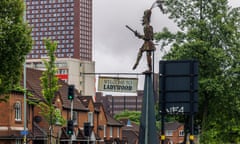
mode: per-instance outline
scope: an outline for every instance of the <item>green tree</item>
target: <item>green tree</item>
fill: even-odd
[[[163,59],[171,60],[196,59],[199,61],[199,112],[197,115],[197,120],[201,126],[201,142],[205,144],[211,143],[212,144],[232,142],[239,143],[240,131],[240,124],[239,120],[240,114],[240,102],[239,97],[240,91],[239,87],[240,83],[239,79],[240,67],[240,32],[239,18],[240,13],[239,8],[233,8],[228,5],[228,0],[201,0],[197,1],[191,0],[169,0],[163,3],[170,19],[172,19],[176,23],[179,29],[176,33],[171,32],[165,27],[162,32],[157,33],[155,37],[158,41],[162,42],[162,49],[171,47],[170,51],[166,53]]]
[[[24,9],[24,5],[23,0],[1,0],[0,3],[0,57],[1,61],[0,74],[0,94],[2,94],[6,93],[17,85],[19,85],[19,81],[21,77],[23,64],[25,60],[25,57],[31,49],[32,45],[31,33],[31,29],[28,26],[26,22],[25,24],[23,17]],[[1,100],[5,99],[2,96]]]
[[[43,97],[43,101],[41,101],[38,103],[37,104],[40,109],[41,109],[41,113],[47,121],[49,125],[49,136],[48,143],[50,144],[52,143],[52,139],[53,127],[55,124],[59,124],[61,125],[65,123],[65,121],[61,115],[61,112],[57,109],[56,109],[54,105],[54,101],[53,101],[56,95],[55,95],[58,90],[60,86],[59,84],[58,86],[58,79],[56,76],[57,69],[55,63],[55,58],[56,60],[55,54],[54,54],[57,47],[57,43],[56,42],[52,42],[48,39],[44,41],[45,43],[46,48],[49,60],[44,60],[43,59],[46,70],[43,73],[42,77],[40,78],[41,80],[41,84]]]
[[[135,123],[139,125],[140,124],[140,120],[141,112],[139,111],[130,111],[126,110],[120,113],[115,115],[114,118],[118,120],[123,119],[121,118],[126,118]]]
[[[126,118],[130,120],[130,121],[136,123],[134,124],[140,125],[140,121],[141,113],[140,111],[132,111],[124,110],[126,111],[122,111],[122,112],[115,115],[114,118],[117,120],[124,119],[122,118],[126,119]],[[160,114],[156,112],[158,111],[157,108],[157,104],[155,107],[156,123],[157,129],[160,130],[160,118],[158,117],[161,117],[157,114]]]

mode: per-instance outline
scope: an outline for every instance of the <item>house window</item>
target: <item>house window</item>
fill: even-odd
[[[78,115],[77,111],[73,111],[73,124],[75,125],[79,124],[78,123],[77,119]]]
[[[21,139],[16,139],[15,144],[22,144],[22,143]]]
[[[22,120],[21,115],[21,103],[18,101],[17,101],[14,106],[15,110],[15,120],[17,121],[21,121]]]
[[[88,122],[89,122],[92,127],[93,125],[93,112],[88,112]]]
[[[166,135],[167,136],[173,136],[173,130],[167,130],[165,131]]]
[[[110,127],[109,137],[112,137],[113,135],[113,129],[114,128]]]
[[[119,139],[120,135],[120,128],[118,126],[117,131],[117,136]]]
[[[184,136],[184,130],[180,130],[179,132],[179,136]]]
[[[106,125],[104,125],[103,129],[104,127],[104,137],[106,137]]]

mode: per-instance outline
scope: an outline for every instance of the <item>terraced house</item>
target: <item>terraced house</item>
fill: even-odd
[[[87,142],[96,144],[111,143],[126,143],[122,138],[122,129],[123,125],[106,114],[102,104],[100,103],[96,103],[93,101],[91,96],[81,96],[76,89],[75,92],[75,97],[73,103],[73,110],[74,132],[72,138],[73,144],[81,144]],[[23,92],[19,91],[12,91],[9,95],[9,100],[6,102],[1,102],[0,105],[1,109],[0,110],[0,144],[19,144],[23,143],[23,137],[22,132],[24,129],[24,99]],[[27,142],[31,144],[42,144],[47,143],[47,137],[49,133],[48,131],[49,125],[40,113],[40,109],[36,106],[28,102],[27,105]],[[61,80],[59,80],[60,87],[58,92],[55,95],[53,102],[56,110],[60,111],[65,120],[69,120],[71,115],[71,102],[68,100],[67,95],[68,84]],[[38,70],[27,68],[27,82],[26,80],[27,87],[27,91],[31,93],[31,98],[28,94],[28,99],[34,99],[38,101],[43,101],[41,90],[40,82],[40,78],[43,72]],[[66,124],[62,126],[56,123],[53,129],[53,136],[52,138],[55,143],[65,144],[69,143],[71,137],[66,133]],[[86,122],[90,123],[91,132],[87,134],[86,131]],[[85,130],[83,129],[85,124]]]

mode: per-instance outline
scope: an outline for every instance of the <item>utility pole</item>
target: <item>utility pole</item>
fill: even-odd
[[[27,113],[27,111],[26,113],[27,109],[26,106],[27,108],[26,99],[26,90],[27,92],[26,87],[26,65],[24,61],[24,136],[23,140],[24,144],[26,144],[27,130],[27,121],[26,123],[27,119],[26,117]]]
[[[27,132],[27,124],[26,120],[27,122],[27,116],[26,118],[27,113],[27,111],[26,113],[27,109],[26,106],[27,108],[26,99],[26,91],[27,93],[26,86],[26,63],[25,61],[23,65],[24,69],[24,134],[23,143],[26,144]],[[25,4],[24,13],[24,22],[26,22],[26,0],[24,0],[24,6]],[[25,56],[25,60],[26,62],[26,58]]]
[[[73,100],[71,100],[71,122],[73,119]],[[70,140],[70,144],[72,144],[72,136],[74,135],[71,135]]]

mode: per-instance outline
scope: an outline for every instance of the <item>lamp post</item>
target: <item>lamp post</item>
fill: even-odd
[[[26,144],[27,131],[26,133],[27,129],[27,121],[26,123],[27,117],[26,119],[27,111],[26,113],[27,110],[26,105],[27,107],[26,100],[26,65],[24,61],[24,140],[23,138],[24,144]]]
[[[26,63],[25,61],[23,65],[24,69],[24,136],[23,140],[24,144],[26,144],[27,132],[27,124],[26,120],[27,122],[27,116],[26,118],[27,113],[27,109],[26,106],[27,108],[26,99],[26,91],[27,93],[26,86]],[[26,0],[24,0],[25,9],[24,10],[24,17],[23,15],[24,19],[24,22],[26,22]]]

